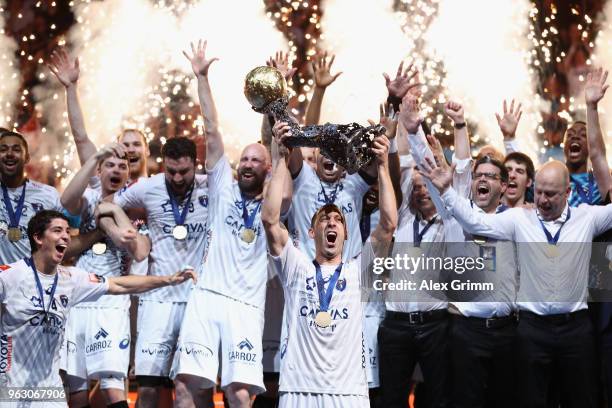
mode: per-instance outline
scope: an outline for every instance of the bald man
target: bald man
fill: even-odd
[[[249,407],[252,396],[264,391],[262,359],[262,343],[267,275],[267,251],[266,240],[260,216],[264,183],[271,168],[271,161],[267,149],[261,144],[249,144],[242,152],[237,169],[237,182],[234,178],[228,158],[224,153],[223,139],[218,127],[216,111],[207,75],[211,61],[204,56],[205,44],[199,43],[189,58],[198,81],[198,89],[202,111],[205,122],[209,197],[209,215],[207,229],[209,246],[203,258],[202,280],[190,296],[181,328],[172,374],[175,378],[177,406],[199,406],[198,401],[203,391],[215,386],[221,363],[221,386],[225,391],[230,407]]]
[[[612,205],[602,206],[581,205],[572,209],[567,202],[571,191],[569,171],[563,163],[554,160],[542,166],[535,179],[535,209],[513,208],[498,214],[483,214],[472,208],[467,200],[458,196],[451,186],[452,172],[440,169],[435,163],[428,163],[423,172],[441,192],[444,204],[465,229],[471,233],[495,239],[516,241],[521,275],[517,301],[520,317],[518,328],[518,355],[521,407],[546,407],[547,395],[553,376],[559,383],[563,407],[595,407],[597,392],[593,330],[587,311],[587,288],[591,243],[594,237],[612,227]]]

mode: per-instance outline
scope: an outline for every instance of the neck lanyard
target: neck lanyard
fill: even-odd
[[[184,205],[182,211],[179,212],[179,205],[175,196],[167,182],[166,183],[166,188],[168,193],[171,206],[174,218],[176,225],[184,225],[191,201],[191,198],[195,183],[191,186],[183,201]]]
[[[3,199],[9,218],[9,227],[14,228],[19,226],[19,222],[22,214],[25,200],[25,195],[27,182],[23,184],[22,193],[17,202],[17,206],[14,211],[8,192],[7,186],[3,183],[1,184]]]
[[[340,183],[341,182],[336,182],[334,189],[330,196],[327,195],[324,186],[320,180],[320,183],[325,202],[327,204],[333,204],[336,200],[338,190]]]
[[[556,234],[553,237],[552,235],[545,226],[542,220],[538,217],[538,219],[540,222],[542,228],[547,238],[548,243],[552,245],[556,245],[559,239],[561,231],[564,225],[569,221],[571,214],[571,207],[568,207],[568,211],[567,216],[565,220],[561,225]]]
[[[437,218],[437,214],[427,223],[423,230],[419,234],[419,217],[415,216],[413,223],[413,243],[415,247],[420,247],[423,238],[426,233],[431,227],[435,222]]]
[[[45,309],[44,300],[44,293],[40,279],[34,263],[33,258],[25,259],[25,261],[30,267],[33,272],[39,296],[40,300],[40,303],[44,313],[44,320],[47,320],[48,314],[51,307],[54,299],[54,295],[57,287],[58,281],[59,272],[56,271],[53,283],[51,287],[50,296],[49,306]]]
[[[331,301],[334,289],[340,275],[343,264],[342,262],[338,266],[331,277],[328,284],[327,290],[325,290],[324,282],[322,276],[321,267],[316,260],[313,260],[313,263],[316,269],[317,291],[318,290],[320,306],[320,310],[325,312],[328,311]]]

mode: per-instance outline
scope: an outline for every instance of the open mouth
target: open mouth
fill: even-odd
[[[3,164],[8,167],[12,167],[16,165],[19,162],[16,160],[8,159],[3,161]]]
[[[119,177],[111,177],[110,180],[111,183],[114,184],[119,184],[121,182],[121,178]]]
[[[477,195],[481,196],[485,196],[489,194],[490,190],[489,186],[486,184],[479,184],[477,188]]]
[[[516,192],[518,188],[518,184],[514,181],[509,181],[508,183],[506,192]]]
[[[242,179],[246,179],[249,180],[254,178],[255,176],[253,172],[247,171],[249,172],[243,172],[241,175]]]
[[[578,143],[575,142],[570,144],[569,149],[570,153],[580,153],[582,149],[581,145]]]
[[[56,250],[63,256],[67,248],[67,245],[65,244],[59,244],[55,246]]]
[[[337,236],[337,232],[333,231],[328,231],[326,234],[326,240],[328,244],[333,244],[336,242]]]
[[[327,161],[323,163],[323,167],[325,171],[331,172],[335,170],[336,166],[336,164],[330,161]]]

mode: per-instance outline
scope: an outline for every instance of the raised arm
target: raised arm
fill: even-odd
[[[519,150],[515,140],[516,135],[516,131],[522,115],[522,104],[518,103],[515,109],[515,100],[512,99],[509,109],[508,108],[506,100],[503,101],[503,117],[496,113],[496,117],[499,127],[504,139],[504,143],[507,155],[508,154]]]
[[[395,110],[399,112],[399,107],[403,98],[410,92],[416,96],[420,93],[418,88],[421,85],[418,81],[418,71],[413,69],[413,64],[410,64],[404,71],[404,62],[402,61],[399,65],[394,79],[391,79],[387,73],[383,73],[383,75],[388,92],[388,102],[392,104]]]
[[[336,56],[332,55],[328,58],[327,51],[321,56],[313,59],[312,63],[311,63],[314,75],[315,86],[312,97],[307,108],[305,120],[305,125],[315,125],[319,124],[323,97],[327,87],[333,83],[342,73],[341,72],[331,75],[331,68]]]
[[[443,203],[447,211],[451,213],[464,229],[470,233],[497,239],[510,240],[514,240],[514,224],[516,223],[517,211],[525,211],[522,209],[516,208],[497,214],[487,214],[479,211],[471,205],[469,199],[459,196],[451,186],[455,164],[448,168],[441,167],[431,160],[427,158],[421,166],[420,173],[431,182],[434,187],[440,192]]]
[[[375,229],[371,234],[371,242],[384,245],[375,245],[375,254],[378,256],[385,256],[397,225],[398,219],[397,205],[389,171],[388,152],[390,143],[386,136],[378,136],[373,143],[372,150],[376,155],[378,170],[379,200],[379,206],[380,216],[379,223]]]
[[[102,231],[98,229],[84,233],[80,233],[77,235],[71,237],[70,243],[65,253],[64,258],[69,259],[79,255],[87,250],[92,247],[92,245],[104,238],[104,235]]]
[[[587,75],[587,80],[585,86],[585,100],[587,108],[587,136],[589,152],[589,157],[592,163],[594,177],[598,187],[601,197],[605,198],[611,188],[612,180],[609,167],[606,158],[606,148],[600,124],[598,110],[598,103],[604,97],[609,85],[606,84],[608,72],[598,68]]]
[[[289,239],[288,232],[280,221],[281,209],[283,198],[283,192],[286,181],[289,177],[289,173],[285,159],[287,154],[287,150],[282,144],[281,140],[277,137],[276,139],[279,147],[278,152],[279,158],[276,162],[263,202],[261,218],[266,234],[269,252],[274,256],[279,256]]]
[[[124,157],[126,154],[124,146],[117,143],[111,143],[98,151],[88,159],[75,175],[64,191],[60,199],[62,206],[72,214],[76,215],[80,213],[83,202],[83,194],[89,183],[90,177],[94,175],[99,161],[113,154],[119,157]]]
[[[70,126],[77,150],[77,152],[81,166],[93,155],[97,152],[97,148],[89,138],[86,131],[84,119],[78,96],[77,85],[80,72],[78,58],[72,58],[62,46],[53,52],[48,66],[51,71],[65,88],[68,116]]]
[[[97,206],[96,213],[97,225],[102,229],[115,245],[128,251],[132,258],[139,262],[145,259],[149,254],[151,247],[151,243],[148,237],[137,232],[132,223],[123,210],[118,205],[107,202],[102,202]]]
[[[398,114],[390,103],[380,104],[379,110],[380,116],[379,123],[384,126],[386,130],[385,134],[390,142],[390,146],[388,156],[388,166],[396,201],[396,203],[401,203],[402,199],[401,182],[401,172],[398,148]]]
[[[192,278],[195,284],[197,281],[197,275],[193,269],[186,269],[169,276],[140,276],[134,275],[128,276],[112,277],[108,278],[109,284],[108,294],[115,295],[142,293],[154,289],[167,286],[172,286],[181,284]]]
[[[445,106],[445,114],[453,121],[454,127],[454,137],[455,157],[459,160],[469,159],[471,157],[470,148],[470,142],[466,125],[463,106],[457,102],[449,101]]]
[[[192,69],[197,79],[198,87],[198,94],[200,105],[205,127],[206,143],[206,167],[211,170],[224,153],[224,146],[222,136],[219,130],[218,117],[208,78],[208,72],[211,64],[219,58],[207,59],[205,54],[207,45],[207,41],[199,40],[197,44],[191,43],[191,47],[192,55],[190,56],[187,52],[183,51],[184,56],[191,62]]]
[[[301,170],[303,165],[303,157],[300,148],[294,148],[289,150],[288,164],[288,168],[292,177],[293,178],[297,177]],[[272,130],[275,139],[281,143],[287,137],[291,136],[290,126],[285,122],[276,122]]]

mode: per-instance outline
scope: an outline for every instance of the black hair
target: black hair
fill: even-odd
[[[196,145],[192,140],[185,137],[175,137],[171,138],[163,145],[161,153],[163,159],[168,158],[176,160],[179,160],[180,158],[187,157],[191,158],[194,163],[196,163],[197,154],[196,151]]]
[[[508,172],[504,165],[499,161],[488,156],[484,156],[477,160],[474,166],[474,173],[478,167],[483,164],[490,164],[496,166],[500,171],[500,177],[502,182],[508,182]]]
[[[28,223],[27,229],[27,233],[31,248],[32,255],[39,249],[34,239],[34,236],[37,235],[41,237],[54,219],[60,218],[68,222],[69,222],[68,218],[60,212],[52,210],[42,210],[33,216]]]
[[[0,140],[3,138],[11,136],[20,139],[25,148],[26,154],[30,153],[29,152],[29,147],[27,141],[24,136],[19,133],[3,128],[0,128]]]
[[[529,179],[534,180],[535,174],[535,168],[533,162],[529,156],[523,153],[519,152],[512,152],[507,155],[504,160],[504,165],[509,161],[514,161],[519,164],[523,164],[526,166],[527,176]]]

